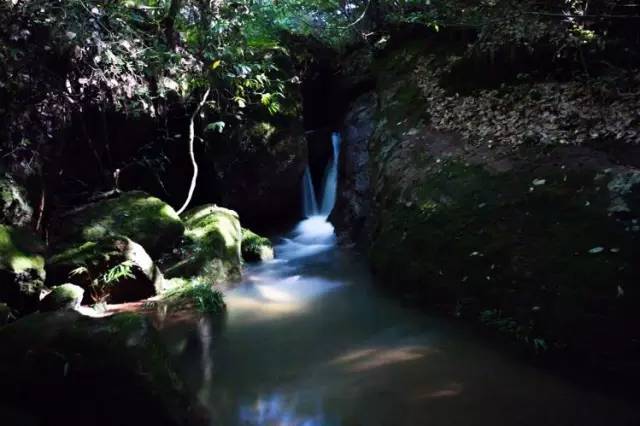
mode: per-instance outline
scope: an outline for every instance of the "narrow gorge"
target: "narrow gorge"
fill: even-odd
[[[147,424],[163,426],[383,426],[640,425],[637,382],[640,377],[640,58],[640,5],[616,0],[521,1],[271,1],[132,0],[123,2],[16,0],[0,2],[0,424],[10,426],[129,426]]]

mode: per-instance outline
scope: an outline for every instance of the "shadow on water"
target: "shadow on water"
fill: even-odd
[[[404,307],[374,291],[365,263],[355,254],[336,247],[333,229],[323,216],[313,216],[302,222],[276,246],[277,260],[248,268],[243,283],[227,295],[228,311],[224,324],[219,325],[206,319],[172,325],[165,330],[189,384],[197,390],[203,403],[211,409],[214,425],[327,425],[640,425],[640,407],[588,391],[504,355],[456,324],[441,318],[431,317]]]

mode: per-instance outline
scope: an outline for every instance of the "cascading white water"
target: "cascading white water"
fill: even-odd
[[[332,135],[333,156],[326,169],[323,180],[322,193],[322,203],[318,209],[315,191],[309,167],[305,168],[302,185],[303,197],[303,213],[305,217],[321,216],[326,219],[332,211],[335,204],[337,188],[338,165],[341,137],[339,133],[335,132]]]
[[[314,188],[310,171],[309,166],[307,166],[304,173],[302,185],[303,203],[303,213],[305,217],[310,217],[318,214],[318,207]]]
[[[335,132],[332,135],[333,156],[331,161],[328,165],[325,173],[323,185],[323,194],[322,203],[320,209],[320,214],[328,217],[334,207],[336,199],[337,184],[338,166],[339,155],[341,138],[339,133]]]

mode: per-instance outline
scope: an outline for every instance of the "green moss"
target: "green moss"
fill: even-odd
[[[197,250],[205,252],[204,254],[210,257],[217,257],[225,259],[234,259],[238,256],[239,238],[241,234],[241,230],[237,213],[231,210],[215,206],[202,206],[185,213],[184,217],[184,221],[186,228],[184,235]]]
[[[77,264],[87,264],[89,260],[93,258],[101,252],[98,247],[98,243],[90,241],[75,247],[70,248],[60,253],[53,256],[49,259],[49,263],[53,263],[55,264],[62,263],[66,264],[70,263]]]
[[[88,291],[87,296],[91,296],[93,302],[107,301],[117,303],[139,300],[149,297],[162,290],[164,278],[149,256],[140,245],[123,236],[109,236],[96,241],[89,242],[68,249],[49,258],[47,264],[47,279],[49,286],[67,282],[77,285]]]
[[[77,212],[65,218],[64,227],[55,239],[62,247],[87,241],[95,241],[110,235],[123,235],[141,244],[146,250],[155,255],[173,246],[183,233],[184,227],[177,213],[168,205],[162,201],[143,192],[135,191],[122,194],[116,198],[102,201],[92,204]]]
[[[48,283],[56,285],[69,280],[78,285],[85,288],[92,284],[93,280],[98,278],[109,268],[126,260],[122,250],[118,248],[127,245],[129,240],[125,237],[119,236],[110,236],[94,241],[86,242],[75,247],[71,247],[57,254],[50,257],[47,262],[48,278]],[[78,274],[73,272],[80,268],[86,268],[83,272]]]
[[[237,212],[213,205],[207,205],[195,208],[185,213],[183,217],[186,228],[184,240],[178,258],[173,260],[165,272],[168,277],[200,277],[211,283],[222,282],[239,278],[241,273],[241,229]]]
[[[72,309],[80,305],[84,295],[84,290],[76,285],[70,284],[65,284],[54,287],[50,293],[40,302],[40,311],[48,311],[62,309]]]
[[[267,238],[259,236],[250,230],[242,227],[242,256],[245,261],[264,261],[273,259],[274,255],[271,241]]]
[[[372,265],[383,281],[433,300],[454,304],[458,300],[472,298],[484,306],[500,309],[506,317],[520,324],[528,324],[534,316],[532,308],[541,305],[544,314],[535,314],[537,329],[530,331],[562,340],[573,339],[571,329],[603,309],[618,305],[616,286],[622,283],[633,284],[633,242],[628,233],[607,216],[608,195],[605,183],[596,182],[594,172],[537,171],[534,167],[516,172],[491,174],[479,166],[470,166],[454,161],[445,161],[438,167],[422,165],[423,175],[414,186],[403,189],[390,180],[384,190],[380,202],[387,206],[378,217],[379,226],[371,250]],[[598,245],[606,248],[602,253],[592,254],[588,251]],[[540,178],[546,179],[544,185],[536,186],[531,182]]]
[[[34,237],[23,231],[4,225],[0,225],[0,268],[7,269],[15,273],[22,273],[31,270],[43,270],[44,266],[44,257],[31,251],[34,247],[33,241],[31,241]]]
[[[193,306],[201,312],[206,313],[219,313],[224,311],[225,307],[224,299],[222,293],[214,288],[211,284],[208,284],[195,280],[174,279],[172,288],[163,293],[161,300],[165,303],[175,306]]]

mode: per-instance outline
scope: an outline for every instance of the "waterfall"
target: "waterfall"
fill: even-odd
[[[302,184],[303,198],[303,213],[305,217],[319,216],[328,217],[332,210],[335,204],[337,187],[338,163],[341,138],[339,133],[335,132],[332,135],[333,155],[325,171],[322,189],[322,203],[319,209],[316,197],[312,177],[310,172],[309,165],[305,170]]]
[[[330,214],[334,207],[336,199],[337,186],[338,164],[341,138],[339,133],[335,132],[332,134],[333,156],[331,161],[327,166],[325,173],[323,185],[323,196],[320,211],[320,215],[327,216]]]
[[[307,166],[304,173],[302,185],[303,203],[303,213],[305,217],[313,216],[318,214],[318,209],[315,192],[310,171],[309,166]]]

